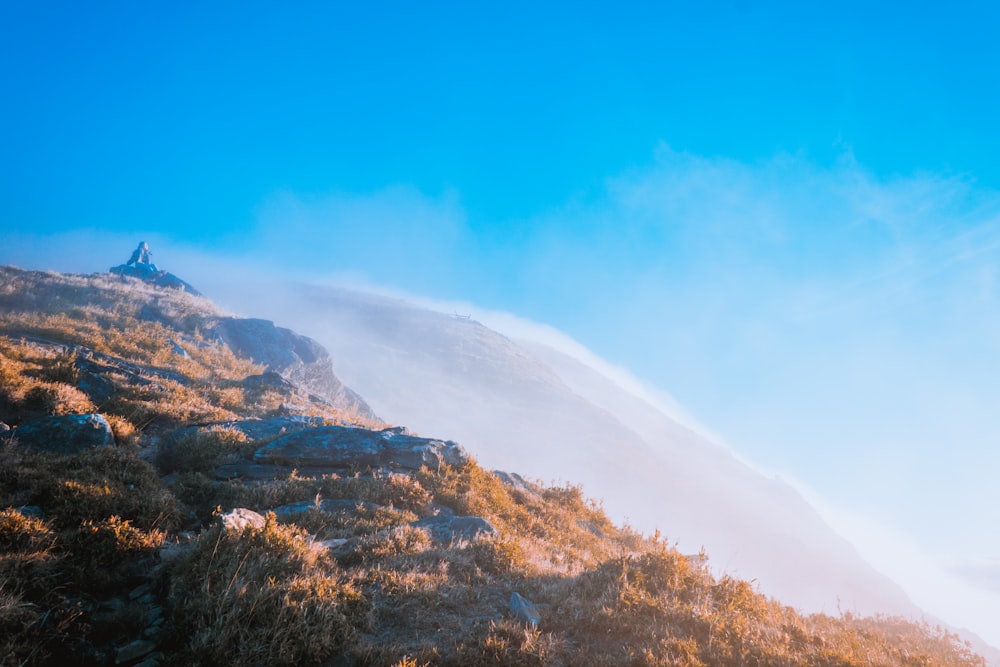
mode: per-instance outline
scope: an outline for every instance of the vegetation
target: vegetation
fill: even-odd
[[[269,479],[219,479],[218,466],[247,464],[262,443],[219,421],[274,416],[279,401],[241,382],[262,370],[201,336],[198,329],[215,310],[207,302],[179,293],[99,276],[59,276],[0,268],[0,420],[15,427],[49,415],[101,412],[113,426],[117,446],[68,454],[34,451],[9,438],[0,443],[0,665],[135,664],[149,653],[126,654],[136,641],[155,643],[154,661],[170,665],[296,665],[349,664],[394,667],[429,665],[829,665],[985,665],[984,661],[947,631],[893,618],[804,615],[758,593],[750,583],[726,576],[715,578],[700,559],[683,556],[658,535],[650,537],[614,525],[576,486],[509,485],[474,462],[411,474],[365,469],[342,475],[287,471]],[[481,516],[496,528],[496,535],[443,542],[416,521],[446,514]],[[268,514],[263,525],[228,531],[219,525],[218,513],[237,506],[264,511],[304,501],[296,513]],[[513,591],[535,602],[542,618],[537,627],[512,618],[506,607]],[[338,423],[361,421],[331,406],[306,401],[307,413]],[[340,500],[333,511],[322,502]]]

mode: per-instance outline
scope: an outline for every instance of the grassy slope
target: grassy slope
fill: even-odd
[[[750,583],[726,577],[719,579],[660,539],[617,527],[575,487],[509,486],[475,464],[410,475],[361,470],[354,476],[297,476],[265,482],[219,482],[207,473],[218,463],[248,459],[259,445],[228,429],[206,430],[188,437],[168,461],[155,455],[164,435],[191,423],[273,415],[288,398],[247,391],[240,380],[261,370],[200,338],[198,324],[215,311],[207,301],[134,282],[0,269],[0,344],[0,420],[16,426],[45,415],[101,411],[114,426],[118,447],[71,456],[27,452],[10,445],[0,448],[0,664],[102,664],[143,629],[128,607],[108,609],[108,598],[146,580],[167,620],[155,640],[166,664],[323,664],[348,654],[346,664],[383,665],[978,665],[984,663],[946,632],[892,618],[804,616],[756,593]],[[271,518],[264,528],[229,534],[211,527],[214,508],[245,507],[264,510],[286,502],[345,497],[379,505],[331,516],[312,509],[284,526]],[[435,504],[491,520],[499,537],[441,545],[408,523],[431,512]],[[99,406],[79,389],[83,355],[101,354],[114,390]],[[543,617],[537,629],[511,619],[505,610],[515,590],[536,603]],[[352,416],[299,397],[307,411],[342,423]],[[312,538],[350,540],[351,548],[331,553]],[[13,508],[38,505],[45,518],[32,517]],[[139,321],[157,312],[159,324]],[[189,355],[177,354],[178,340]]]

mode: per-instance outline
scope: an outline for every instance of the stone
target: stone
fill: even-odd
[[[104,416],[96,414],[54,416],[21,425],[13,430],[12,440],[20,447],[60,454],[76,454],[95,448],[114,446],[115,442],[113,431]]]
[[[360,396],[344,385],[334,373],[332,361],[326,349],[314,340],[277,325],[267,320],[250,318],[220,317],[204,333],[226,345],[236,354],[266,366],[267,370],[278,374],[296,386],[324,398],[336,407],[352,410],[363,417],[376,418],[375,414]]]
[[[218,519],[220,524],[224,530],[241,532],[248,527],[262,529],[265,525],[265,518],[260,514],[252,510],[245,508],[235,508],[220,515]]]
[[[180,344],[173,340],[170,340],[171,349],[178,355],[182,358],[189,359],[190,357],[187,351]]]
[[[176,441],[193,432],[204,431],[214,428],[232,429],[243,433],[250,441],[269,440],[304,429],[324,425],[324,419],[320,417],[297,415],[290,415],[263,419],[232,420],[217,422],[179,429],[171,433],[168,443]]]
[[[415,527],[428,529],[432,537],[436,542],[447,545],[456,540],[470,541],[479,538],[493,538],[499,533],[494,526],[487,520],[481,517],[473,516],[452,516],[440,514],[436,516],[424,518],[410,524]]]
[[[203,296],[197,290],[174,274],[152,268],[152,265],[142,264],[131,266],[124,264],[109,268],[109,272],[121,276],[135,278],[160,287],[166,287],[181,290],[196,296]]]
[[[41,507],[34,505],[24,505],[16,508],[21,515],[25,517],[43,520],[45,519],[45,514]]]
[[[417,470],[424,466],[436,471],[444,465],[459,465],[468,460],[466,452],[457,443],[422,438],[405,433],[404,429],[396,428],[374,431],[362,428],[342,426],[324,426],[300,431],[284,436],[257,450],[254,457],[255,463],[265,464],[325,467],[340,469],[383,467],[410,470]]]
[[[133,641],[119,649],[116,654],[115,664],[123,664],[132,662],[153,652],[156,648],[156,642],[148,640],[140,640]]]
[[[533,627],[537,627],[541,619],[540,614],[533,603],[516,592],[511,595],[509,606],[509,610],[512,616],[517,620],[528,624]]]
[[[377,504],[354,499],[323,499],[318,503],[312,499],[284,505],[272,509],[278,519],[283,520],[288,520],[303,512],[313,509],[329,514],[335,514],[349,512],[355,512],[361,509],[367,511],[374,511],[383,507]]]
[[[516,473],[510,473],[493,469],[492,474],[510,488],[526,493],[535,494],[538,492],[531,486],[531,484],[520,475]]]

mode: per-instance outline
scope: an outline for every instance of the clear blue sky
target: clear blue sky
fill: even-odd
[[[1000,48],[1000,10],[988,3],[770,3],[592,3],[299,3],[294,9],[270,3],[3,3],[0,7],[0,261],[32,268],[98,271],[125,260],[139,237],[152,241],[160,266],[207,281],[213,269],[199,255],[313,279],[339,274],[437,299],[462,300],[551,324],[674,395],[743,455],[812,489],[879,565],[892,565],[903,543],[983,590],[1000,589],[999,470],[1000,252]]]

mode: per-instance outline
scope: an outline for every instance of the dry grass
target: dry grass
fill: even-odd
[[[188,665],[296,665],[319,664],[342,651],[353,640],[358,626],[364,624],[367,611],[364,599],[300,529],[278,525],[272,514],[263,528],[227,532],[217,528],[202,535],[192,552],[180,563],[171,593],[174,609],[171,637],[175,645],[169,664]]]
[[[802,615],[759,594],[747,581],[715,576],[661,541],[616,526],[577,487],[534,484],[512,489],[476,463],[407,475],[366,470],[350,476],[292,474],[265,482],[218,481],[211,476],[217,465],[247,461],[259,445],[235,430],[203,427],[180,436],[149,465],[161,442],[177,429],[214,421],[278,414],[286,401],[337,424],[367,421],[316,403],[288,388],[246,387],[242,379],[261,371],[199,333],[216,311],[207,301],[129,280],[97,276],[62,276],[0,268],[0,363],[0,420],[16,425],[41,416],[96,411],[107,416],[119,445],[72,456],[36,453],[0,444],[0,664],[72,664],[96,639],[87,608],[134,576],[160,576],[158,590],[166,594],[168,631],[159,647],[169,664],[329,664],[343,653],[368,666],[472,665],[847,666],[984,665],[983,661],[947,632],[897,619]],[[443,543],[413,522],[442,509],[489,519],[498,535]],[[211,525],[215,508],[247,507],[261,511],[302,500],[312,505],[282,525],[271,515],[263,528],[229,533]],[[543,619],[536,629],[509,617],[506,604],[515,590],[535,602]],[[163,543],[180,544],[179,529],[194,528],[199,533],[183,555],[161,570],[154,569]],[[98,405],[84,390],[96,362],[103,366]],[[320,511],[324,499],[354,501],[344,511]],[[346,539],[337,552],[319,548],[316,539]],[[45,519],[34,518],[12,508],[37,504]],[[159,476],[171,472],[169,487]]]

